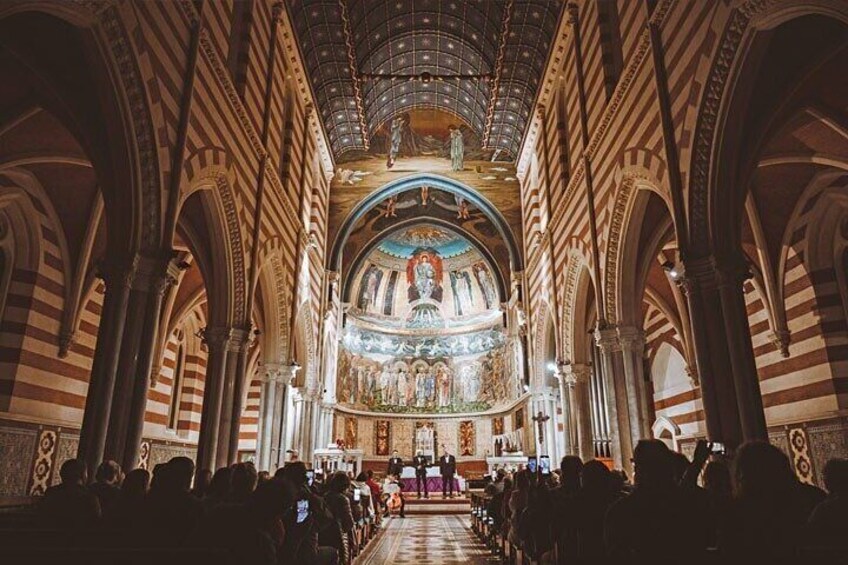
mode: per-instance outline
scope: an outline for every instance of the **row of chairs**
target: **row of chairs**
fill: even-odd
[[[493,497],[481,492],[471,492],[471,529],[489,549],[493,556],[500,558],[501,562],[508,565],[532,565],[537,562],[533,561],[522,549],[509,541],[498,526],[493,517],[489,515],[487,508]]]
[[[353,531],[349,535],[346,541],[349,550],[348,553],[351,558],[353,564],[363,553],[372,540],[375,540],[381,529],[382,521],[382,514],[379,510],[372,516],[368,509],[371,504],[371,497],[363,495],[359,503],[359,512],[354,506],[354,513],[355,519]],[[379,509],[380,503],[378,500],[377,506]]]

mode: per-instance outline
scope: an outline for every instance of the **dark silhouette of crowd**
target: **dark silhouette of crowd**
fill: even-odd
[[[95,482],[88,483],[85,465],[77,459],[66,461],[61,468],[61,483],[48,489],[37,510],[41,526],[54,529],[82,531],[101,530],[104,538],[120,537],[129,548],[146,547],[185,549],[200,548],[219,552],[225,562],[265,565],[326,565],[351,563],[355,545],[364,541],[357,538],[358,525],[375,524],[381,511],[380,488],[365,472],[353,479],[343,472],[332,473],[324,481],[322,473],[314,474],[301,462],[289,462],[271,477],[267,472],[259,473],[252,463],[245,462],[219,469],[213,474],[204,470],[196,473],[193,461],[185,457],[177,457],[154,467],[152,474],[143,469],[135,469],[124,476],[116,462],[106,461],[97,469]]]
[[[762,441],[743,444],[731,458],[711,454],[711,443],[698,441],[691,461],[685,456],[671,450],[661,440],[640,440],[632,456],[634,475],[631,483],[621,472],[611,471],[603,462],[594,460],[583,463],[577,456],[565,456],[558,471],[546,476],[523,468],[511,474],[501,470],[486,487],[486,514],[492,525],[491,533],[506,540],[535,563],[591,564],[648,563],[829,563],[848,562],[848,459],[835,459],[826,464],[823,475],[827,492],[798,480],[787,456],[778,448]]]

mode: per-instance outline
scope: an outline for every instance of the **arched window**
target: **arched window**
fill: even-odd
[[[168,429],[176,430],[179,422],[180,402],[182,395],[183,384],[184,380],[186,351],[184,334],[181,331],[177,333],[178,345],[176,355],[171,397],[168,421]]]

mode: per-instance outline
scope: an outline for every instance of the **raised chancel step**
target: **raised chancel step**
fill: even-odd
[[[419,515],[423,514],[436,515],[470,514],[471,504],[470,499],[462,496],[457,496],[453,498],[443,498],[441,494],[419,499],[414,494],[405,496],[405,512],[409,515]]]

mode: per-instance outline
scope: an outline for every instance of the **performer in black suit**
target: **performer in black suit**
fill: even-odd
[[[440,458],[439,463],[442,482],[443,497],[447,497],[448,488],[450,493],[450,497],[453,498],[454,494],[454,477],[456,470],[456,461],[454,456],[449,453],[449,451],[442,446],[444,454]]]
[[[402,459],[398,456],[398,452],[399,451],[395,450],[392,452],[392,456],[389,460],[388,464],[387,475],[393,475],[400,478],[402,473],[404,464]]]
[[[427,487],[427,460],[420,450],[419,450],[413,461],[413,465],[415,468],[416,476],[417,494],[418,498],[421,498],[421,488],[423,482],[424,490],[424,497],[429,499]]]

